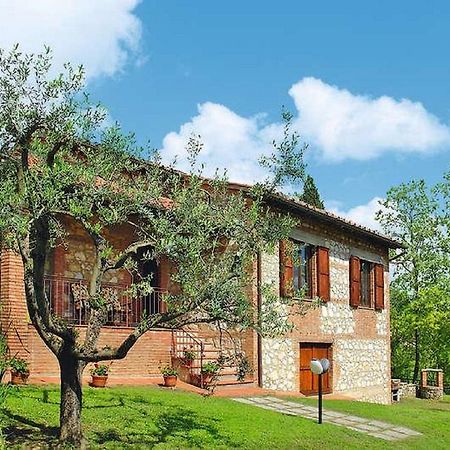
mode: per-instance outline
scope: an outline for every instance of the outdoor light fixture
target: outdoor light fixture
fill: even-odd
[[[318,375],[319,386],[318,393],[318,423],[321,424],[322,422],[322,375],[328,372],[330,367],[330,363],[328,359],[323,358],[319,360],[315,359],[311,360],[310,365],[310,369],[314,375]]]

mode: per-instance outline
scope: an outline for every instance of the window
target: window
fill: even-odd
[[[309,244],[296,241],[293,241],[293,283],[294,293],[301,293],[301,295],[307,298],[312,298],[312,270],[313,264],[312,264],[315,247]]]
[[[354,307],[362,307],[380,309],[384,309],[384,268],[383,264],[379,264],[363,260],[355,256],[351,256],[350,261],[350,305]]]
[[[367,261],[361,261],[360,268],[361,285],[360,294],[360,306],[367,307],[372,307],[371,294],[372,290],[371,288],[372,284],[371,280],[372,276],[372,268],[373,264]]]
[[[324,247],[312,245],[304,242],[292,240],[284,240],[280,242],[280,295],[285,297],[302,296],[306,298],[311,298],[318,296],[325,302],[330,300],[329,249]]]

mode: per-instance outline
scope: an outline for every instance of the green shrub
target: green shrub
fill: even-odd
[[[91,375],[94,376],[108,376],[109,372],[109,365],[103,364],[95,363],[93,368],[90,371]]]
[[[218,363],[212,362],[208,362],[204,364],[201,370],[202,370],[202,373],[209,375],[214,375],[218,373],[220,369],[220,365]]]
[[[29,373],[28,365],[27,361],[21,358],[15,357],[14,357],[9,360],[9,366],[12,372],[25,375]]]
[[[161,374],[164,376],[177,376],[178,374],[177,368],[176,370],[175,368],[168,366],[161,368]]]

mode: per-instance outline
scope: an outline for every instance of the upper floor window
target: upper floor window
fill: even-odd
[[[372,305],[371,296],[372,298],[372,269],[373,264],[368,261],[361,260],[360,269],[361,284],[360,297],[360,306],[371,307]]]
[[[351,256],[350,261],[350,305],[354,307],[362,307],[380,309],[384,308],[384,265],[360,259],[359,257]]]
[[[286,240],[280,242],[280,295],[286,297],[295,297],[312,298],[316,296],[327,302],[330,298],[329,267],[329,252],[327,248],[314,245],[300,241],[294,240]]]
[[[313,259],[315,252],[315,246],[303,242],[293,241],[293,283],[294,293],[307,298],[312,298],[312,288],[313,290],[312,281]]]

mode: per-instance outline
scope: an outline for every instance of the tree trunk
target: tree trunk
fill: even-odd
[[[84,447],[84,442],[81,425],[82,391],[82,387],[81,378],[84,367],[84,365],[68,354],[62,354],[59,359],[61,378],[61,392],[60,415],[60,440],[65,443],[69,443],[77,447]]]
[[[414,338],[415,356],[415,360],[413,376],[413,383],[417,383],[418,382],[420,366],[420,361],[419,340],[419,332],[416,328]]]

